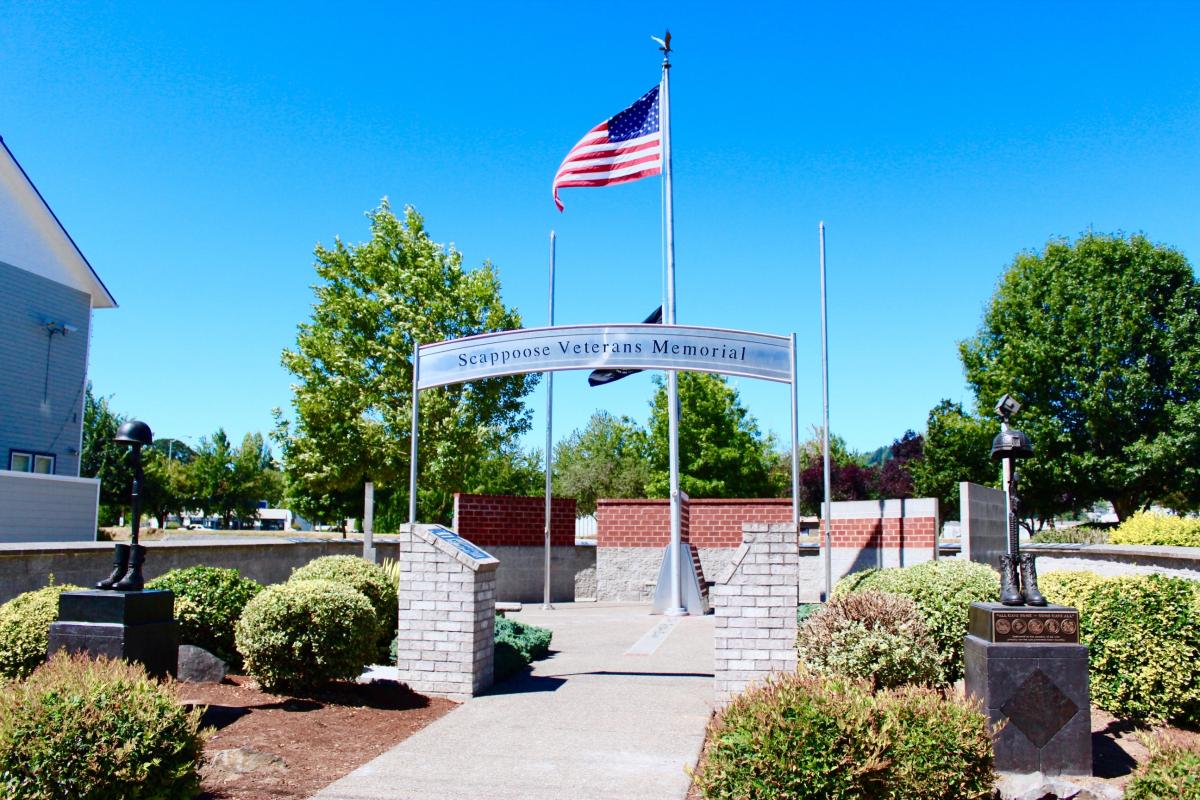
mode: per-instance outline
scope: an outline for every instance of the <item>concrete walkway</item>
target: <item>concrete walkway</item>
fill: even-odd
[[[528,605],[512,618],[552,629],[554,655],[536,664],[532,675],[516,678],[494,688],[490,694],[473,699],[317,794],[319,800],[683,800],[691,781],[686,771],[698,758],[713,701],[712,616],[670,620],[649,614],[649,605],[558,604],[553,612]]]

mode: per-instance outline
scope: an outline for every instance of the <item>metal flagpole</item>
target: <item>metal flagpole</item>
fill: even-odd
[[[790,357],[791,375],[790,390],[791,412],[791,441],[792,463],[791,477],[792,485],[792,522],[797,528],[798,534],[799,514],[799,495],[798,408],[798,397],[796,356],[797,342],[796,335],[793,331],[790,338]]]
[[[832,581],[831,546],[831,483],[829,409],[828,365],[826,298],[826,271],[825,226],[823,220],[819,224],[820,258],[821,341],[822,357],[823,411],[822,447],[823,451],[824,489],[823,519],[825,598],[827,603],[831,596]]]
[[[412,416],[411,427],[409,501],[409,520],[410,526],[416,524],[417,492],[418,442],[418,422],[419,370],[420,366],[419,357],[419,349],[420,343],[414,337],[412,363],[413,371],[412,394]]]
[[[546,372],[547,386],[546,434],[545,457],[545,514],[544,547],[544,575],[543,610],[552,610],[551,599],[551,536],[552,514],[552,446],[553,390],[554,372]],[[555,252],[556,234],[551,230],[550,237],[548,304],[548,325],[554,327],[554,304]]]
[[[670,603],[665,613],[670,616],[683,616],[689,612],[683,607],[680,582],[681,560],[681,503],[679,481],[679,409],[677,372],[670,370],[667,374],[668,391],[670,508],[671,512],[670,538]],[[676,325],[676,307],[673,220],[673,202],[670,135],[669,70],[671,65],[669,59],[671,50],[668,35],[661,48],[663,56],[660,96],[660,123],[662,134],[662,152],[666,249],[666,324]]]

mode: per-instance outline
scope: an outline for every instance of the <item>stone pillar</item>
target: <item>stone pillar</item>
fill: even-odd
[[[799,556],[796,526],[789,523],[747,523],[742,525],[743,541],[729,567],[713,587],[713,604],[715,608],[715,693],[718,706],[723,706],[750,684],[763,681],[774,672],[795,672],[797,664],[796,649]]]
[[[178,623],[173,618],[173,593],[167,590],[153,590],[122,592],[111,590],[78,590],[63,592],[59,597],[58,620],[52,623],[49,630],[48,651],[51,655],[59,650],[86,653],[93,658],[101,656],[141,663],[150,675],[159,678],[176,675],[180,635]]]
[[[399,551],[400,575],[397,658],[399,679],[417,692],[463,701],[489,688],[493,681],[494,622],[497,559],[445,527],[419,524],[401,527]]]
[[[970,606],[968,634],[965,638],[965,687],[968,694],[979,701],[992,724],[1006,723],[994,736],[995,769],[1000,772],[1049,775],[1091,775],[1092,761],[1088,657],[1087,647],[1078,643],[1078,614],[1075,609],[1061,606],[1029,607],[976,602]]]

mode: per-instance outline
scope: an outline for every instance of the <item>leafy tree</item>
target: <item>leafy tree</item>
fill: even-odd
[[[143,465],[144,477],[141,494],[143,509],[157,520],[160,528],[165,528],[168,515],[180,511],[187,506],[193,495],[190,471],[188,467],[182,460],[171,457],[156,447],[145,449],[143,456]]]
[[[133,475],[132,465],[126,456],[129,448],[114,441],[119,426],[127,419],[111,410],[108,397],[96,397],[89,381],[85,390],[83,429],[83,443],[80,461],[80,476],[100,479],[100,503],[115,509],[129,504]]]
[[[773,441],[761,434],[756,420],[741,403],[737,392],[723,376],[704,373],[681,372],[678,376],[680,409],[679,447],[680,453],[680,488],[692,497],[762,497],[772,493],[771,472]],[[653,398],[649,438],[652,476],[646,486],[649,496],[666,497],[669,493],[669,429],[666,382],[661,378],[655,378],[657,389]]]
[[[1128,238],[1087,233],[1075,242],[1052,240],[1041,253],[1019,253],[1003,277],[976,337],[960,343],[960,353],[980,411],[988,411],[1003,393],[1011,393],[1025,404],[1016,422],[1031,438],[1038,455],[1022,464],[1023,501],[1042,518],[1101,499],[1110,501],[1121,520],[1156,500],[1182,494],[1186,503],[1200,498],[1200,368],[1200,284],[1183,254],[1137,235]]]
[[[317,245],[315,266],[320,283],[314,286],[316,301],[310,321],[300,324],[295,348],[283,351],[282,363],[296,378],[294,393],[295,424],[276,428],[292,493],[299,489],[310,498],[360,497],[365,480],[394,487],[398,496],[405,492],[409,461],[413,341],[428,342],[521,327],[520,315],[502,303],[498,276],[489,262],[474,271],[463,270],[461,253],[431,241],[422,218],[411,206],[397,219],[386,200],[370,214],[371,241],[348,246],[338,238],[332,248]],[[452,492],[476,483],[487,454],[506,448],[530,425],[523,399],[537,381],[534,375],[493,378],[421,392],[418,514],[424,519],[446,521],[450,517]]]
[[[901,498],[909,498],[914,496],[914,484],[911,472],[912,467],[923,458],[924,444],[924,437],[909,429],[887,449],[887,457],[879,464],[874,467],[875,471],[873,492],[878,499]]]
[[[989,458],[992,439],[999,431],[998,422],[966,415],[961,404],[944,399],[929,412],[923,443],[923,458],[909,462],[909,468],[913,482],[913,491],[916,496],[938,498],[941,516],[946,519],[959,518],[959,482],[968,481],[987,486],[999,487],[999,466]]]
[[[192,492],[192,503],[207,514],[222,516],[225,527],[230,527],[235,517],[242,521],[256,517],[258,501],[267,499],[264,495],[269,487],[263,475],[274,468],[268,451],[261,434],[246,434],[240,448],[233,447],[223,429],[219,429],[211,439],[202,439],[195,458],[189,466],[190,487]]]
[[[574,432],[555,446],[553,468],[554,491],[556,495],[574,497],[577,501],[577,514],[586,515],[594,512],[597,499],[643,497],[651,476],[649,458],[649,441],[645,430],[629,416],[615,417],[604,410],[593,414],[585,428]]]

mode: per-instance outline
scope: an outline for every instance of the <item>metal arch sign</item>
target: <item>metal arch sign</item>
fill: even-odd
[[[734,375],[787,383],[793,383],[793,358],[790,337],[705,327],[654,324],[593,324],[510,330],[439,342],[420,346],[416,388],[423,389],[491,377],[527,373],[596,368],[693,371]]]

